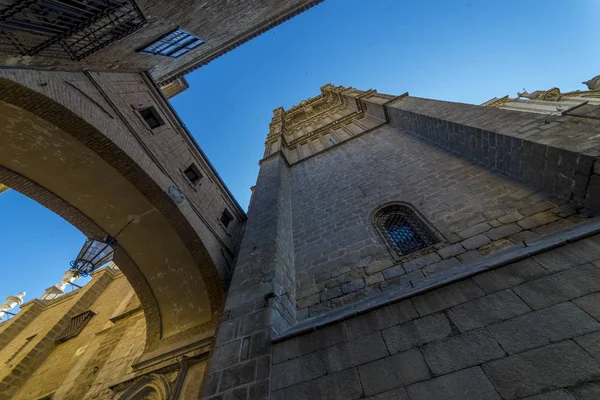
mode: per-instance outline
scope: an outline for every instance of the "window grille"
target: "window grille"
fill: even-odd
[[[224,209],[220,219],[221,223],[227,228],[229,224],[233,219],[233,217],[230,212],[226,209]]]
[[[180,29],[171,32],[138,51],[143,54],[152,55],[158,55],[177,58],[183,55],[204,43],[201,39]]]
[[[184,174],[189,181],[194,185],[195,185],[201,180],[202,176],[202,175],[198,169],[195,164],[191,164],[184,172]]]
[[[437,238],[433,232],[425,223],[412,209],[405,205],[395,204],[386,207],[378,212],[375,217],[375,226],[387,243],[398,256],[403,256],[423,249],[438,242]]]
[[[58,339],[58,343],[62,343],[72,338],[77,336],[85,327],[90,320],[95,314],[95,313],[89,310],[85,312],[76,316],[72,317],[68,324],[63,330],[60,335]]]
[[[164,123],[158,114],[154,107],[149,107],[144,109],[138,110],[138,111],[147,124],[152,130],[163,125]]]
[[[0,52],[19,54],[25,56],[39,56],[80,60],[141,28],[146,24],[146,20],[133,0],[0,0]]]

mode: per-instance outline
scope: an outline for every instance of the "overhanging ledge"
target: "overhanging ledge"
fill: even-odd
[[[345,320],[390,304],[425,293],[457,281],[519,261],[594,235],[600,233],[600,217],[596,217],[573,227],[540,237],[489,255],[414,282],[413,287],[409,288],[404,287],[394,288],[387,291],[345,306],[313,318],[305,320],[279,335],[272,338],[272,342],[276,343],[320,329],[328,325]]]

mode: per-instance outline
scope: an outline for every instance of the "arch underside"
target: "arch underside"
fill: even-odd
[[[211,259],[194,229],[160,187],[131,159],[100,132],[73,113],[45,96],[5,79],[0,80],[0,138],[0,178],[10,187],[32,198],[64,218],[88,236],[114,235],[125,225],[130,215],[143,215],[139,222],[131,225],[119,236],[115,261],[127,277],[141,301],[147,321],[147,351],[159,348],[161,343],[170,343],[189,338],[214,327],[223,302],[222,284]],[[113,161],[118,159],[120,164],[116,169]],[[49,121],[47,115],[52,115],[57,120]],[[111,154],[109,160],[99,154]],[[74,257],[79,249],[73,249]]]

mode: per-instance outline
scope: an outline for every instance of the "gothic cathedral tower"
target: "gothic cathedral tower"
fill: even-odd
[[[320,94],[286,110],[279,108],[274,111],[240,249],[209,376],[204,387],[206,399],[243,392],[242,398],[301,399],[375,399],[437,399],[442,391],[452,399],[518,399],[551,389],[568,388],[595,379],[600,371],[590,355],[592,338],[576,343],[568,339],[599,330],[600,274],[600,224],[591,217],[600,209],[598,107],[595,98],[506,99],[479,106],[384,94],[330,85],[322,86]],[[578,366],[564,376],[564,363]],[[559,329],[555,321],[565,321],[565,329]]]

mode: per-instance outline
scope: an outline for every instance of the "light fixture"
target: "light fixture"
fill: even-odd
[[[111,261],[113,258],[117,242],[116,238],[133,222],[139,222],[140,216],[130,214],[128,223],[113,236],[109,235],[104,239],[92,238],[87,239],[75,260],[71,262],[71,266],[70,270],[74,271],[79,276],[84,277]],[[143,215],[155,210],[153,209]]]
[[[116,242],[115,237],[107,236],[104,240],[98,239],[87,239],[75,260],[71,262],[71,267],[70,269],[80,276],[84,277],[89,275],[90,273],[99,268],[113,259]]]

